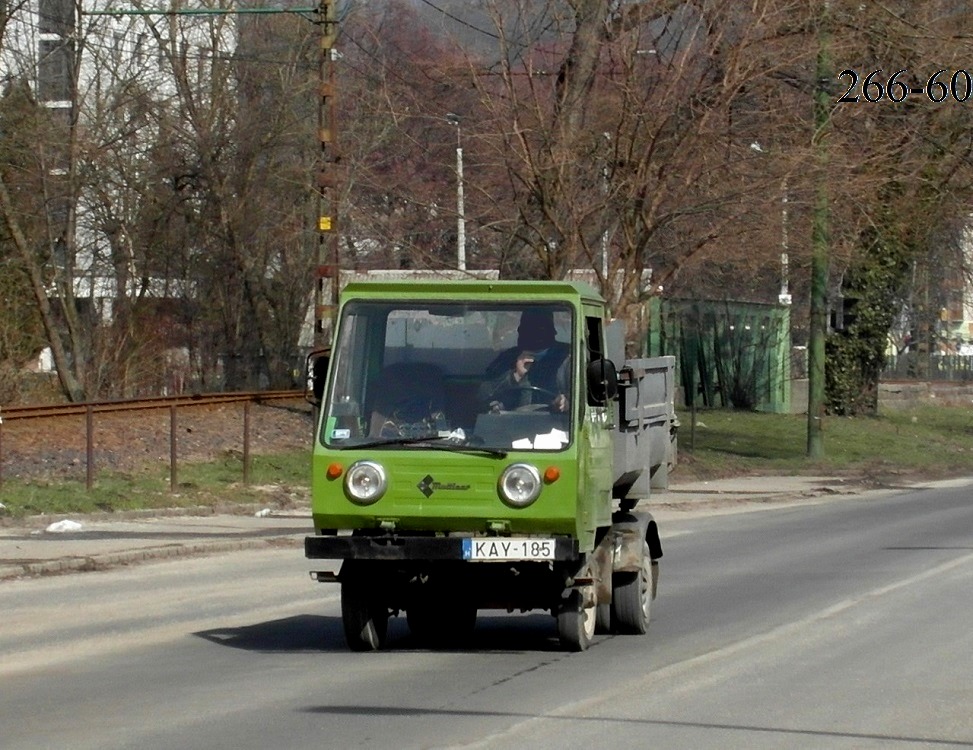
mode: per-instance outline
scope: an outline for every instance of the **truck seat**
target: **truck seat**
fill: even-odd
[[[435,433],[441,429],[446,429],[444,372],[438,366],[422,362],[395,363],[384,368],[369,386],[369,400],[371,404],[369,435],[375,437],[409,437]]]

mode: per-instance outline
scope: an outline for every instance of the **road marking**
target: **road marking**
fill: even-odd
[[[494,746],[501,740],[509,740],[523,731],[528,731],[539,723],[552,719],[569,719],[588,715],[601,706],[648,691],[653,685],[721,660],[781,638],[792,638],[805,629],[856,607],[922,582],[942,575],[962,566],[973,564],[973,554],[968,554],[907,578],[867,592],[859,596],[843,600],[812,615],[705,653],[665,666],[643,676],[625,681],[610,691],[588,698],[563,705],[540,716],[532,717],[472,743],[461,745],[465,748],[486,748]]]

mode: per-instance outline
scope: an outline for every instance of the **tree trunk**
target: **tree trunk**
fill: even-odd
[[[30,278],[31,285],[51,350],[59,381],[63,392],[73,402],[85,401],[85,391],[71,369],[47,294],[40,267],[16,218],[10,195],[5,182],[0,175],[0,209],[9,231]]]

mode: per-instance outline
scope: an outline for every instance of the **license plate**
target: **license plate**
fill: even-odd
[[[553,560],[555,556],[555,541],[551,539],[529,538],[465,538],[463,542],[463,559],[474,561],[544,560]]]

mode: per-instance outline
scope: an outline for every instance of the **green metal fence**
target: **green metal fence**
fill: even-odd
[[[677,382],[681,383],[686,407],[729,407],[784,414],[790,410],[791,390],[791,363],[790,308],[786,306],[754,303],[677,300],[663,300],[656,298],[648,303],[648,348],[650,356],[674,355],[677,363]]]

